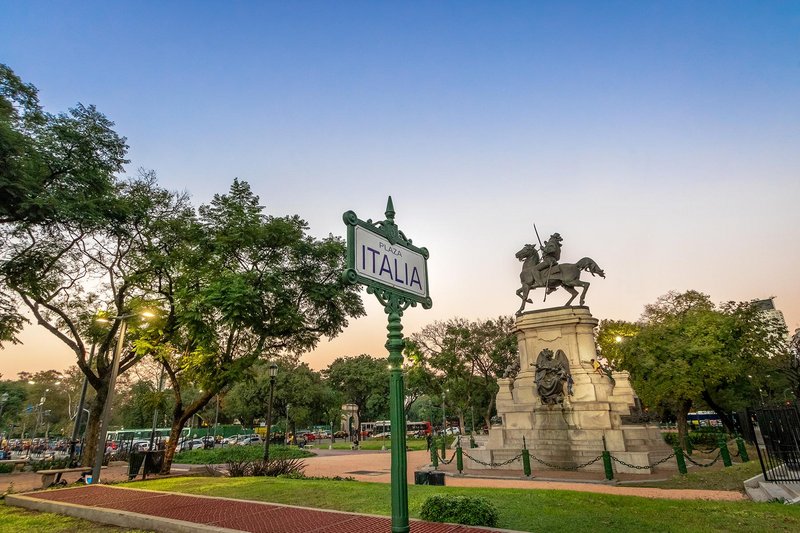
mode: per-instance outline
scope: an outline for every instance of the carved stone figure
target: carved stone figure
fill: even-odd
[[[578,305],[584,305],[586,294],[590,283],[580,280],[581,271],[587,271],[594,276],[605,277],[604,272],[591,258],[585,257],[574,264],[570,263],[558,263],[561,252],[561,236],[555,232],[543,247],[544,260],[541,259],[535,244],[526,244],[516,255],[517,259],[524,262],[520,276],[521,286],[515,293],[522,299],[521,305],[516,314],[520,315],[524,310],[526,303],[533,303],[528,297],[530,290],[538,288],[545,288],[547,295],[561,286],[572,295],[564,306],[569,306],[578,294],[574,287],[579,286],[583,288]]]
[[[540,352],[534,365],[536,369],[535,376],[535,380],[537,391],[543,404],[549,405],[560,404],[564,402],[564,384],[570,375],[568,359],[563,351],[559,350],[554,354],[552,350],[546,348]]]
[[[509,379],[514,380],[520,369],[519,359],[517,359],[507,366],[504,371],[502,377]]]

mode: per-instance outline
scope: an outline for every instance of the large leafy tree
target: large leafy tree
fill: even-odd
[[[334,407],[337,400],[332,395],[318,372],[314,371],[305,363],[294,364],[290,362],[284,362],[279,365],[275,383],[273,403],[273,423],[277,424],[282,415],[286,413],[288,405],[291,430],[308,425],[326,423],[330,421],[327,416],[328,410]],[[266,364],[256,364],[249,375],[234,385],[226,397],[225,415],[238,419],[246,426],[253,426],[258,421],[266,420],[269,400],[270,379]]]
[[[503,370],[517,359],[517,340],[514,330],[513,318],[501,316],[495,319],[472,321],[458,318],[431,324],[411,336],[406,347],[406,354],[412,368],[418,374],[415,378],[416,383],[427,381],[427,394],[438,397],[444,392],[446,408],[457,412],[462,431],[466,413],[476,410],[481,413],[487,425],[494,409],[495,396],[498,389],[497,378],[502,376]]]
[[[376,358],[366,354],[362,354],[354,357],[340,357],[334,360],[323,372],[331,387],[340,393],[346,402],[356,405],[358,410],[358,419],[362,421],[384,419],[388,418],[389,374],[386,359]]]
[[[91,409],[86,442],[98,442],[102,409],[106,401],[113,372],[111,353],[123,319],[127,321],[129,328],[120,360],[119,372],[124,373],[141,359],[143,353],[135,348],[138,338],[150,336],[149,325],[137,316],[137,310],[149,305],[147,286],[153,275],[154,266],[145,255],[152,243],[162,243],[161,229],[166,220],[180,216],[186,209],[186,198],[161,189],[152,174],[144,174],[138,179],[114,184],[114,196],[108,206],[110,215],[105,224],[76,222],[43,226],[29,226],[14,232],[14,240],[9,247],[9,259],[3,266],[5,281],[41,325],[67,345],[76,354],[76,363],[96,393]],[[93,461],[94,447],[88,447],[82,457],[86,465]],[[98,315],[107,319],[105,323],[98,323]],[[93,348],[95,358],[89,360]]]
[[[254,363],[261,358],[293,361],[302,353],[314,347],[322,336],[334,337],[346,326],[348,317],[361,315],[365,311],[356,289],[345,285],[340,275],[344,267],[345,248],[342,240],[331,236],[318,240],[306,234],[308,227],[298,216],[268,216],[246,182],[234,180],[228,194],[214,196],[210,204],[200,207],[198,217],[188,217],[163,229],[165,237],[150,248],[149,262],[159,269],[150,291],[160,295],[164,304],[164,314],[156,336],[139,345],[140,349],[153,354],[164,367],[174,399],[171,434],[162,471],[168,472],[180,432],[185,423],[217,394],[244,377]],[[182,392],[191,383],[203,391],[189,399]]]
[[[0,199],[0,266],[4,267],[0,272],[0,341],[18,342],[17,335],[26,322],[25,316],[18,312],[19,300],[13,288],[8,286],[7,263],[14,263],[16,278],[21,275],[20,268],[26,268],[31,278],[51,267],[53,262],[75,252],[78,236],[97,228],[112,226],[117,220],[114,204],[116,177],[124,165],[127,146],[124,139],[113,130],[113,123],[92,106],[78,105],[61,114],[48,114],[40,106],[36,87],[23,81],[7,66],[0,63]],[[19,254],[25,254],[25,260],[20,261]]]
[[[598,340],[603,352],[619,368],[629,371],[633,386],[644,403],[674,413],[678,422],[679,435],[684,446],[687,433],[687,416],[692,407],[707,406],[716,411],[730,432],[736,427],[730,410],[743,407],[758,396],[757,382],[768,374],[775,358],[784,352],[783,334],[773,321],[760,312],[756,302],[726,303],[716,307],[707,295],[693,290],[684,293],[670,292],[646,307],[638,324],[604,321],[601,325]]]

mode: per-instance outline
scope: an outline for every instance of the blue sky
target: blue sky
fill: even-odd
[[[515,311],[519,268],[513,254],[526,242],[534,242],[533,221],[544,235],[557,231],[564,237],[563,260],[592,256],[609,275],[593,283],[587,301],[597,318],[637,319],[642,307],[670,289],[705,291],[718,301],[774,296],[792,331],[800,325],[800,285],[795,277],[800,258],[800,2],[783,2],[15,2],[0,0],[0,60],[38,87],[44,107],[55,113],[77,103],[94,104],[112,119],[131,145],[129,170],[153,168],[165,186],[190,192],[197,204],[225,191],[235,176],[248,180],[272,214],[298,213],[309,221],[313,234],[345,234],[340,213],[351,208],[362,218],[381,218],[388,194],[393,196],[400,228],[431,251],[430,278],[434,309],[406,312],[406,334],[432,321],[456,316],[486,318]],[[335,356],[360,353],[383,354],[384,320],[380,307],[370,302],[369,317],[355,321],[344,334],[307,357],[312,366],[323,366]],[[16,372],[20,354],[32,351],[47,369],[50,355],[59,351],[31,331],[25,347],[9,349],[0,362],[0,373]]]

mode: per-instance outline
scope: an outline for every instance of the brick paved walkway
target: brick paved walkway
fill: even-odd
[[[173,521],[183,521],[188,531],[195,525],[202,525],[204,530],[209,531],[215,528],[237,531],[281,533],[374,533],[391,531],[391,520],[387,517],[380,517],[223,498],[183,495],[171,493],[96,485],[31,493],[9,497],[9,504],[26,506],[25,500],[39,501],[48,503],[48,510],[101,521],[97,516],[104,516],[113,524],[128,527],[142,527],[142,523],[132,522],[129,513],[164,520],[164,531],[178,531],[182,525]],[[411,520],[411,533],[489,533],[497,530]],[[87,509],[99,512],[87,516]],[[150,522],[148,530],[159,522]]]

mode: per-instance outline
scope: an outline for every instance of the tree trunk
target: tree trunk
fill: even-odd
[[[494,408],[496,399],[496,395],[491,395],[489,404],[487,409],[484,414],[484,419],[486,427],[489,428],[491,427],[491,414]]]
[[[736,433],[735,423],[733,417],[714,401],[708,391],[704,390],[701,395],[703,399],[708,405],[720,418],[723,425],[730,434]]]
[[[169,474],[174,457],[180,438],[181,432],[186,422],[187,418],[185,417],[175,417],[173,420],[168,441],[167,442],[164,452],[164,456],[161,469],[160,474]]]
[[[677,424],[679,440],[679,444],[683,449],[687,449],[688,439],[688,413],[692,405],[692,400],[684,400],[679,407],[677,415]]]
[[[81,465],[85,467],[93,466],[96,450],[100,437],[100,423],[104,406],[107,396],[108,389],[105,381],[102,387],[97,391],[94,399],[90,405],[81,458]]]

